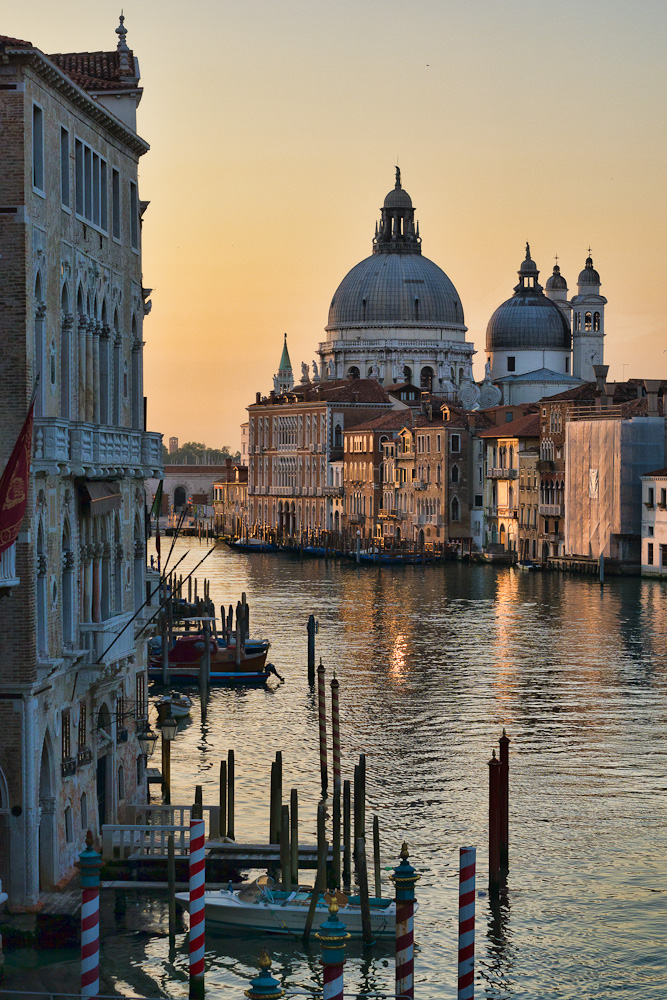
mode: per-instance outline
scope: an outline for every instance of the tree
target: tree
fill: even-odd
[[[240,452],[232,452],[227,445],[219,449],[209,448],[204,444],[197,442],[187,442],[169,455],[167,448],[163,444],[163,458],[166,465],[176,464],[191,465],[217,465],[224,464],[227,458],[231,459],[233,464],[238,464],[241,459]]]

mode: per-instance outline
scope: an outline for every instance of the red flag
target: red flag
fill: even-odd
[[[0,554],[16,541],[25,512],[27,503],[32,444],[34,398],[33,398],[25,422],[0,480]]]

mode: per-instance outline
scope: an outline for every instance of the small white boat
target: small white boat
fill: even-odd
[[[167,714],[177,719],[184,718],[189,715],[192,707],[192,701],[186,694],[178,693],[163,696],[158,703],[158,708],[160,704],[168,705]]]
[[[257,881],[238,891],[229,889],[205,892],[205,919],[208,924],[229,927],[242,931],[258,931],[280,934],[303,934],[312,894],[309,890],[301,888],[291,891],[276,890],[266,883],[271,880],[264,877]],[[372,934],[376,937],[395,937],[396,906],[394,900],[386,898],[371,898],[370,903]],[[339,907],[338,916],[352,936],[361,936],[362,932],[360,898],[336,892],[336,897]],[[317,930],[328,917],[331,898],[328,893],[319,897],[313,921],[313,931]],[[176,893],[176,900],[183,909],[189,912],[189,893]]]

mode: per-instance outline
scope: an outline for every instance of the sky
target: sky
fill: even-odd
[[[211,445],[238,447],[242,420],[257,391],[268,392],[280,358],[284,331],[297,379],[301,361],[312,361],[324,333],[331,296],[349,269],[370,253],[375,222],[398,161],[420,223],[423,253],[446,271],[459,293],[476,356],[475,374],[483,376],[486,323],[497,306],[511,295],[527,239],[544,283],[557,256],[572,296],[590,245],[607,300],[605,355],[610,377],[667,377],[665,286],[667,235],[665,168],[667,150],[666,81],[667,5],[661,0],[632,4],[624,0],[535,0],[530,4],[514,0],[227,0],[123,0],[128,43],[139,58],[144,95],[138,111],[138,131],[152,146],[140,162],[140,197],[151,201],[143,222],[144,285],[153,289],[153,310],[144,325],[148,429]],[[106,0],[67,0],[66,11],[52,0],[0,1],[0,32],[27,39],[45,52],[114,49],[118,10]]]

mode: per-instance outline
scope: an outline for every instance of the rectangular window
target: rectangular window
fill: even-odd
[[[60,159],[61,181],[61,203],[63,207],[70,208],[70,191],[69,168],[69,132],[65,129],[61,127],[60,136]]]
[[[86,706],[85,702],[80,703],[78,736],[78,749],[80,750],[84,749],[86,745],[87,729]]]
[[[129,196],[130,202],[129,206],[130,218],[130,227],[131,247],[137,251],[139,247],[139,229],[138,206],[138,197],[137,186],[134,182],[130,181],[129,190]]]
[[[654,505],[654,489],[649,487],[648,492],[648,499],[647,503],[649,507],[653,507]]]
[[[83,153],[83,143],[77,139],[75,141],[75,210],[77,215],[83,216],[84,212],[84,176]]]
[[[569,358],[566,357],[565,360],[565,372],[568,373],[569,373]]]
[[[84,144],[84,217],[90,221],[93,221],[93,198],[92,194],[93,188],[93,176],[92,151],[90,147]]]
[[[662,487],[660,497],[661,495],[660,504],[663,507],[667,506],[667,489],[663,488]]]
[[[654,565],[654,543],[647,543],[647,565]]]
[[[106,161],[102,159],[100,162],[100,228],[106,232],[108,229],[108,190],[107,167]]]
[[[33,127],[32,138],[33,162],[33,184],[34,188],[42,192],[44,191],[44,145],[43,112],[42,108],[33,103],[33,119],[32,123]]]
[[[112,234],[114,239],[121,240],[121,226],[120,203],[120,175],[118,169],[112,168]]]
[[[62,732],[62,756],[63,760],[69,759],[71,756],[71,729],[70,710],[67,709],[62,712],[61,724]]]
[[[479,507],[483,506],[483,495],[479,494],[480,495],[475,495],[475,507]]]
[[[450,440],[450,448],[452,453],[460,453],[460,435],[456,434],[452,434]]]
[[[507,422],[512,422],[513,420],[513,411],[506,411],[505,416],[506,423]]]
[[[437,452],[441,452],[441,435],[437,433],[436,438],[436,444]]]
[[[136,719],[146,719],[147,713],[145,679],[144,673],[138,673],[136,677]]]
[[[516,360],[515,356],[508,356],[507,361],[507,368],[508,372],[514,372],[516,369]]]
[[[100,204],[101,200],[100,193],[100,158],[97,153],[92,153],[92,220],[95,225],[100,226]]]

